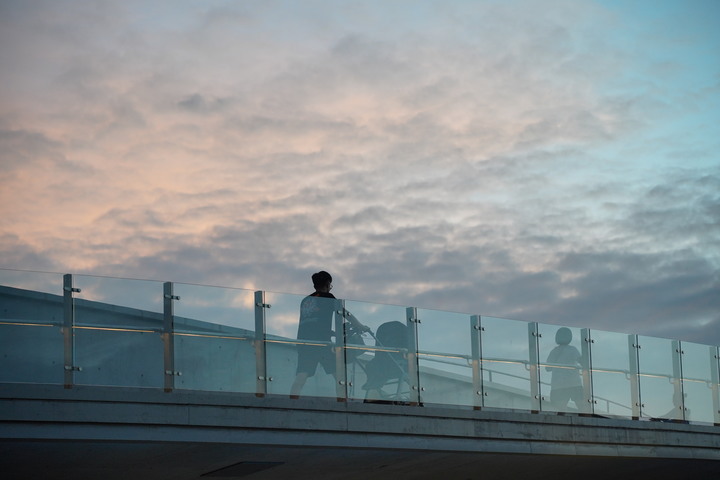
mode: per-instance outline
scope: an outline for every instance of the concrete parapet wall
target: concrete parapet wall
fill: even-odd
[[[222,443],[285,446],[351,447],[439,451],[673,458],[720,459],[720,427],[575,416],[564,416],[506,411],[495,411],[337,402],[329,399],[292,399],[269,396],[261,399],[254,396],[222,393],[176,392],[166,393],[152,389],[85,387],[65,389],[60,386],[5,384],[0,389],[0,439],[128,440],[138,440],[163,442]]]

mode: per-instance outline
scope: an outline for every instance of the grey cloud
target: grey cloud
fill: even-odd
[[[31,167],[32,164],[40,162],[49,162],[56,165],[67,165],[67,161],[63,154],[62,143],[52,139],[43,133],[26,130],[0,130],[0,146],[2,162],[4,173],[11,169]]]
[[[100,135],[106,135],[123,131],[140,131],[147,127],[147,120],[141,110],[133,105],[131,101],[125,100],[111,106],[109,112],[108,125],[101,131]]]
[[[713,253],[716,258],[720,258],[720,196],[720,173],[699,176],[682,173],[680,175],[669,177],[666,181],[651,188],[635,203],[628,206],[626,219],[623,226],[629,231],[659,239],[685,244],[689,243]]]
[[[589,143],[595,141],[608,139],[610,137],[607,125],[591,112],[583,110],[574,110],[570,111],[546,111],[540,113],[542,119],[525,127],[518,140],[520,145],[526,146],[544,144],[549,139],[573,142]]]
[[[50,272],[62,270],[62,266],[50,252],[46,252],[28,245],[26,241],[14,234],[10,233],[0,234],[0,249],[3,253],[3,259],[2,268],[11,268],[27,270],[46,271]]]
[[[182,109],[194,113],[211,113],[220,112],[226,109],[232,105],[233,101],[228,98],[207,98],[201,94],[195,93],[185,97],[176,104]]]
[[[363,209],[360,211],[352,214],[342,215],[334,221],[332,227],[352,227],[360,225],[366,229],[372,229],[374,225],[378,225],[384,228],[390,228],[393,224],[390,217],[390,213],[387,208],[380,206],[372,206]]]
[[[319,233],[318,226],[311,217],[304,215],[287,215],[279,219],[260,221],[240,221],[235,225],[224,225],[215,227],[208,243],[232,250],[242,257],[251,258],[258,262],[270,259],[291,263],[297,261],[305,256],[313,256],[311,248],[323,243],[324,236]]]
[[[696,341],[710,341],[702,337],[712,331],[706,329],[701,333],[692,322],[703,320],[711,323],[716,321],[720,305],[720,278],[712,264],[700,255],[690,251],[682,252],[674,258],[659,254],[623,254],[608,251],[600,253],[573,253],[560,258],[558,264],[559,271],[573,273],[570,279],[565,281],[564,287],[574,289],[578,294],[553,306],[554,315],[561,320],[572,321],[572,317],[576,316],[589,326],[602,324],[604,329],[614,329],[630,333],[662,332],[667,336],[675,336]],[[716,342],[719,338],[716,331],[709,336]]]
[[[326,52],[297,58],[291,67],[257,85],[242,85],[243,95],[256,99],[259,107],[229,120],[226,129],[253,134],[260,132],[296,135],[300,136],[321,132],[327,149],[335,144],[355,142],[399,143],[398,149],[431,150],[435,144],[454,142],[461,144],[471,142],[475,147],[506,135],[497,128],[484,107],[497,99],[488,97],[487,92],[503,87],[514,89],[515,94],[531,100],[533,87],[523,71],[529,68],[518,62],[511,67],[496,68],[492,78],[479,75],[493,61],[479,57],[479,66],[466,62],[459,69],[457,62],[463,59],[437,48],[431,48],[432,42],[420,35],[417,43],[382,40],[368,35],[353,34],[341,36]],[[396,119],[377,117],[373,127],[359,126],[351,113],[341,120],[313,112],[313,104],[341,101],[358,93],[392,105],[415,105],[416,112],[408,118]],[[568,136],[585,140],[602,135],[605,125],[581,104],[576,111],[567,111],[568,125],[560,130],[543,128],[547,141]],[[452,109],[469,109],[475,105],[480,115],[475,119],[469,119],[463,128],[450,130],[436,116]],[[195,112],[211,110],[217,107],[211,97],[199,93],[180,100],[180,106]],[[542,122],[549,125],[558,123],[548,113]],[[458,48],[472,53],[473,45],[467,44]],[[557,38],[558,28],[552,27],[550,37]],[[532,141],[538,141],[543,137],[536,131]],[[420,64],[412,59],[423,58]],[[513,69],[521,69],[516,75]]]
[[[163,218],[161,214],[149,207],[142,207],[137,209],[117,208],[113,208],[98,217],[94,222],[98,227],[104,224],[110,226],[111,228],[116,226],[141,230],[147,229],[149,227],[167,227],[171,222]]]
[[[106,274],[121,275],[140,269],[152,278],[168,279],[182,282],[241,287],[248,282],[273,291],[297,291],[299,286],[306,287],[308,271],[329,262],[319,259],[313,252],[313,248],[321,248],[325,238],[317,232],[317,228],[303,216],[275,221],[253,222],[239,220],[236,225],[215,227],[209,235],[190,234],[159,238],[154,254],[139,256],[130,254],[124,256],[122,262],[107,264],[102,268]],[[124,243],[129,244],[129,237]]]
[[[561,281],[557,273],[549,271],[528,274],[512,270],[484,275],[481,267],[475,276],[464,268],[458,291],[451,287],[433,289],[403,300],[414,305],[429,304],[436,308],[532,321],[612,330],[622,332],[684,339],[704,343],[717,343],[720,337],[711,327],[718,324],[720,300],[717,295],[720,280],[708,275],[708,266],[699,258],[694,261],[699,265],[685,265],[686,271],[681,264],[665,265],[666,260],[659,256],[652,258],[618,257],[610,253],[601,258],[579,278]],[[602,268],[609,259],[616,265],[617,269]],[[571,297],[565,299],[563,292],[569,290],[575,291]],[[463,257],[466,262],[472,261],[471,257]]]
[[[337,73],[342,72],[343,80],[354,83],[369,85],[381,85],[385,88],[390,85],[399,85],[408,84],[419,72],[411,63],[402,60],[396,51],[396,44],[377,40],[355,34],[343,37],[330,49],[332,60],[330,64],[338,67]]]
[[[281,136],[288,135],[300,136],[316,133],[320,133],[325,136],[346,132],[353,127],[353,124],[346,121],[339,121],[312,114],[305,114],[289,111],[277,111],[274,115],[263,115],[239,116],[228,118],[225,123],[226,127],[244,134],[269,133]]]

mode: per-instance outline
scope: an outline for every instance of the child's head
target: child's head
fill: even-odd
[[[568,345],[572,340],[572,333],[570,329],[566,327],[562,327],[557,330],[555,338],[557,345]]]

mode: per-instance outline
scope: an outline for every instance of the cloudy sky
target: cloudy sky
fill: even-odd
[[[298,293],[310,291],[310,273],[327,268],[334,276],[335,294],[341,297],[720,344],[720,2],[713,0],[299,1],[164,1],[0,0],[0,267],[178,281]]]

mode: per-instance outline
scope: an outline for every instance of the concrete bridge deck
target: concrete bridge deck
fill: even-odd
[[[60,385],[4,384],[0,386],[0,464],[4,478],[153,479],[251,478],[256,480],[281,478],[306,479],[407,479],[570,478],[717,478],[720,473],[720,428],[711,426],[512,411],[473,410],[430,405],[420,406],[377,405],[312,398],[293,400],[285,397],[209,392],[164,391],[156,389],[76,386],[67,390]]]

